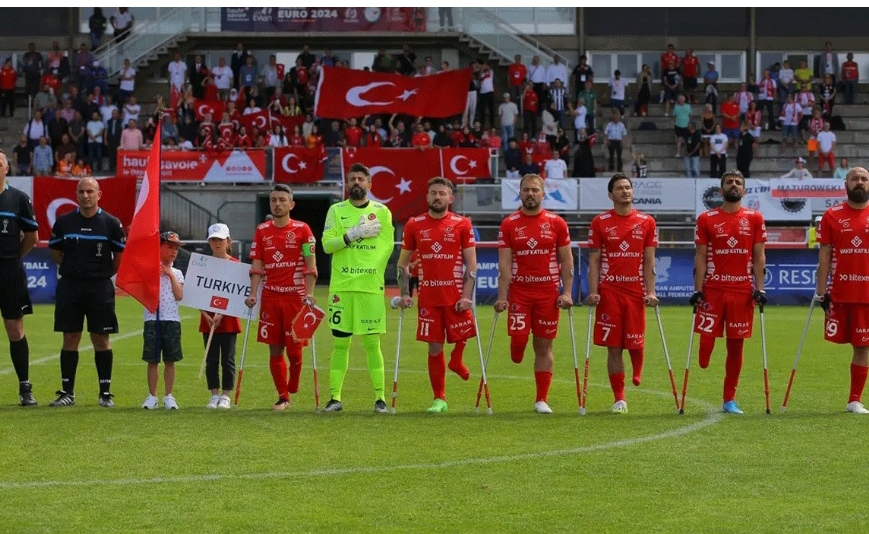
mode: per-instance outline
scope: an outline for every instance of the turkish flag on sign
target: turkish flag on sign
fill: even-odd
[[[273,148],[274,160],[274,181],[280,183],[312,183],[320,180],[323,176],[324,151],[319,148],[291,147]]]
[[[421,151],[412,149],[357,148],[345,148],[342,155],[345,177],[352,163],[361,163],[367,166],[371,174],[372,185],[368,197],[373,200],[386,204],[392,213],[394,221],[403,222],[410,218],[421,214],[428,209],[426,198],[428,181],[433,177],[440,176],[440,157],[438,151],[432,150]]]
[[[224,102],[216,101],[200,100],[198,99],[194,101],[194,108],[197,120],[202,121],[207,113],[212,113],[212,122],[217,123],[221,121],[225,108]]]
[[[440,154],[443,172],[443,176],[455,182],[471,182],[478,178],[488,178],[492,176],[490,169],[491,154],[488,148],[446,148],[440,150]]]
[[[226,310],[229,304],[229,298],[213,295],[210,301],[210,307],[217,309]]]
[[[397,74],[372,72],[331,67],[322,67],[315,100],[315,115],[322,118],[343,119],[371,114],[395,113],[434,118],[443,118],[462,114],[466,106],[468,89],[472,75],[471,69],[453,70],[426,76],[410,77]]]
[[[76,189],[79,179],[75,178],[33,177],[33,209],[39,224],[38,235],[40,240],[49,240],[52,227],[59,216],[72,211],[78,208]],[[97,179],[102,194],[98,206],[119,219],[125,228],[131,224],[136,202],[136,176],[118,176],[117,177]]]

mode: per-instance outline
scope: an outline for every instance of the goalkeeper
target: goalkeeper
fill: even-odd
[[[322,241],[325,253],[332,255],[328,318],[334,339],[330,373],[331,398],[323,411],[334,412],[343,410],[341,391],[349,363],[349,354],[352,334],[362,336],[370,376],[374,387],[376,413],[387,413],[387,407],[384,395],[384,362],[380,344],[380,336],[385,330],[384,274],[393,249],[394,231],[391,212],[384,204],[367,199],[371,185],[371,177],[368,168],[360,164],[353,164],[347,173],[346,182],[349,198],[330,207],[326,218]]]

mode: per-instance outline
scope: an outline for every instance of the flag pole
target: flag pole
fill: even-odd
[[[162,150],[161,134],[162,116],[157,124],[154,137],[151,144],[158,143],[157,150],[158,165],[157,184],[158,185],[156,194],[158,219],[158,237],[161,232],[160,226],[161,200]],[[161,356],[162,344],[162,340],[160,320],[160,300],[159,296],[162,285],[162,273],[161,271],[158,289],[158,301],[156,309],[156,330],[155,353],[159,363]]]

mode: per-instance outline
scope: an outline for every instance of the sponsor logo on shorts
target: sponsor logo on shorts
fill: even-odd
[[[869,342],[869,337],[865,336],[863,337],[862,337],[861,341],[865,343],[865,342]]]
[[[545,334],[549,334],[554,333],[556,332],[557,328],[550,328],[545,330]]]
[[[741,329],[737,331],[738,335],[744,335],[748,333],[748,329]]]

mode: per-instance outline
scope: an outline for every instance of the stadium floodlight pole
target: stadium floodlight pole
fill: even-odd
[[[495,333],[499,315],[499,312],[495,311],[493,322],[488,342],[485,359],[483,363],[483,368],[487,370],[488,362],[490,357],[493,344],[494,335]],[[475,408],[475,412],[478,412],[481,399],[483,392],[484,384],[482,374],[480,381],[477,394]]]
[[[584,371],[584,375],[581,395],[580,412],[581,415],[586,415],[587,390],[588,386],[589,366],[592,332],[593,324],[594,306],[589,306],[588,322],[587,327],[587,338]]]
[[[792,385],[794,380],[797,367],[807,335],[813,310],[817,301],[816,297],[811,301],[806,322],[803,330],[801,339],[798,346],[791,374],[790,375],[783,402],[780,412],[785,413]]]
[[[574,329],[573,309],[572,307],[568,309],[569,321],[569,327],[574,365],[574,369],[578,408],[581,414],[582,404],[582,399],[580,382],[576,341]]]
[[[768,374],[767,357],[766,335],[765,330],[764,309],[764,305],[760,303],[759,308],[761,330],[761,337],[764,385],[765,401],[766,413],[768,416],[771,412],[770,407],[770,395]]]
[[[312,334],[311,339],[312,362],[313,372],[314,387],[315,405],[315,412],[320,412],[319,388],[318,375],[315,336],[316,335]]]
[[[238,375],[234,400],[234,405],[237,410],[240,397],[243,373],[249,334],[249,330],[252,314],[252,309],[248,309],[248,315],[245,328],[245,337],[244,335],[241,358],[238,370]]]
[[[403,314],[404,308],[399,308],[398,330],[396,346],[396,353],[394,371],[394,378],[392,395],[391,406],[391,413],[395,414],[396,412],[397,392],[400,354],[403,323]]]
[[[684,414],[685,400],[687,392],[690,364],[693,347],[694,335],[694,327],[697,311],[697,306],[692,306],[692,318],[689,333],[690,334],[688,348],[685,371],[684,375],[681,401],[678,414]]]
[[[671,384],[672,392],[673,393],[677,411],[679,410],[680,406],[678,395],[673,372],[667,344],[665,338],[659,308],[659,306],[655,306],[655,313],[662,344]]]
[[[198,373],[197,379],[201,380],[205,371],[207,362],[207,358],[215,331],[216,325],[217,327],[217,322],[212,322],[211,328],[207,340],[205,347],[203,359]]]

